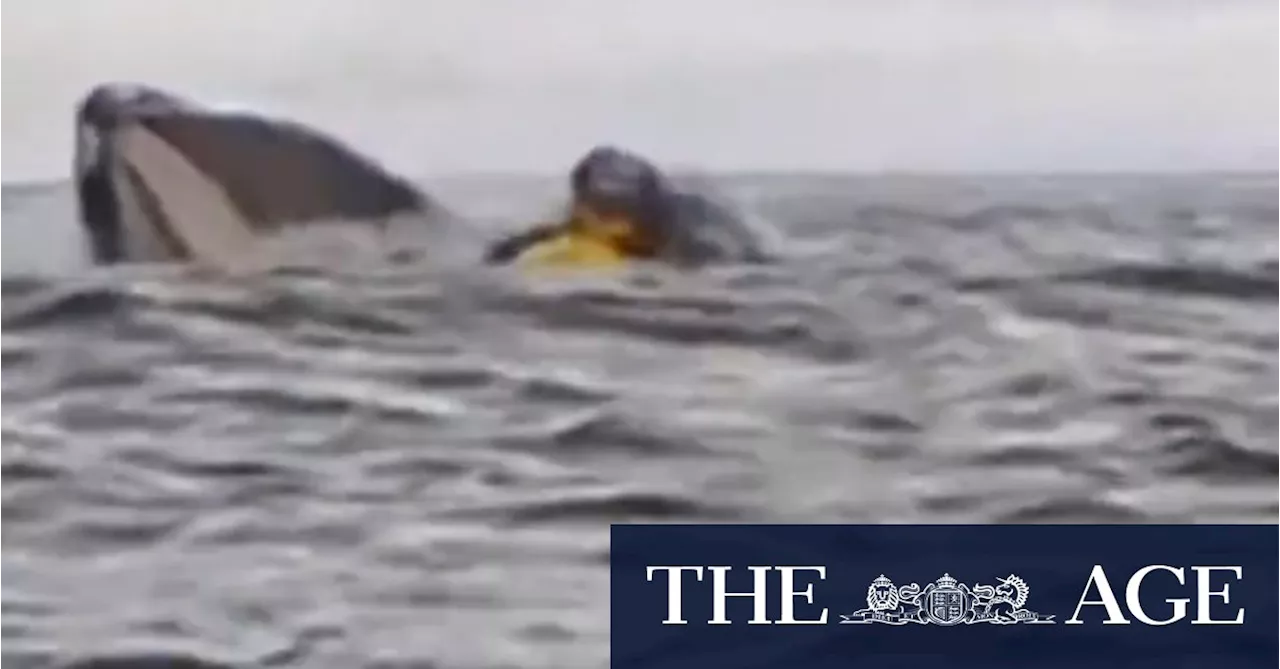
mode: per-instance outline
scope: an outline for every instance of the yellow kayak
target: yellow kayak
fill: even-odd
[[[517,264],[538,268],[573,269],[594,269],[618,267],[625,265],[629,259],[620,248],[597,237],[567,231],[561,234],[535,244],[522,252],[517,260]]]

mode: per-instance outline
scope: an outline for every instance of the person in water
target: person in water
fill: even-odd
[[[610,146],[599,146],[589,151],[573,168],[570,177],[571,202],[563,221],[539,225],[491,245],[485,261],[495,264],[582,267],[619,265],[634,260],[655,260],[686,266],[723,262],[763,262],[766,258],[758,238],[736,213],[702,194],[680,190],[654,164],[632,152]]]

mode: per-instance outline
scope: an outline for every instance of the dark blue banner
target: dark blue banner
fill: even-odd
[[[1278,526],[1012,526],[753,526],[613,525],[611,555],[611,666],[617,669],[889,668],[1066,668],[1141,667],[1215,669],[1279,666]]]

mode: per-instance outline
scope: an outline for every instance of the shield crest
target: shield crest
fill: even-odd
[[[965,594],[957,588],[952,587],[936,588],[929,594],[927,612],[930,621],[940,625],[954,625],[961,622],[968,610]]]

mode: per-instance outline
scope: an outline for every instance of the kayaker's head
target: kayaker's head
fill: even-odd
[[[571,234],[581,235],[615,247],[621,255],[641,258],[654,257],[662,242],[661,223],[668,189],[660,172],[653,164],[637,155],[607,145],[591,149],[576,165],[571,172],[572,209],[566,225]]]

